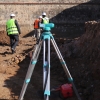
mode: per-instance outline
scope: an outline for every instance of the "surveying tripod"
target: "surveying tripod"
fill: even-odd
[[[50,92],[50,40],[56,52],[61,64],[62,64],[64,70],[67,76],[70,83],[72,83],[73,88],[78,99],[78,100],[82,100],[81,99],[73,82],[73,79],[70,73],[64,60],[55,41],[53,36],[50,31],[52,27],[53,29],[54,25],[53,23],[48,23],[50,24],[40,24],[40,27],[42,27],[44,31],[41,35],[40,38],[40,39],[36,45],[35,44],[35,49],[30,62],[28,70],[26,76],[25,81],[24,81],[22,89],[18,100],[23,100],[24,95],[29,82],[30,82],[31,77],[34,69],[37,62],[38,57],[41,50],[42,42],[43,44],[43,88],[44,96],[44,100],[49,100]],[[48,45],[47,49],[47,53],[48,53],[46,56],[46,41]],[[47,56],[47,61],[46,59]]]

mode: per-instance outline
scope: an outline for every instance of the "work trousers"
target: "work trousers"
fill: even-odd
[[[40,38],[41,30],[42,29],[35,29],[35,34],[34,34],[36,39],[38,40]]]
[[[16,35],[9,35],[10,39],[10,44],[12,49],[13,47],[14,51],[17,45],[18,45],[19,39],[19,35],[18,34]]]

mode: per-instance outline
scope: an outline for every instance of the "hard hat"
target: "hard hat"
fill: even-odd
[[[44,13],[43,11],[42,15],[46,15],[45,11]]]
[[[42,18],[42,16],[39,16],[39,18]]]
[[[15,17],[15,14],[11,14],[9,15]]]

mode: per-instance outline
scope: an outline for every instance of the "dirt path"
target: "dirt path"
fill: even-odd
[[[0,100],[3,99],[8,99],[6,100],[14,99],[14,98],[18,99],[18,95],[17,95],[12,92],[13,88],[13,84],[16,84],[16,86],[20,86],[20,88],[22,87],[23,79],[21,79],[16,76],[18,71],[19,71],[20,67],[19,65],[18,67],[18,63],[22,62],[28,54],[28,52],[32,50],[35,43],[35,39],[33,37],[21,38],[20,36],[20,40],[19,44],[16,49],[16,53],[15,54],[11,54],[10,46],[5,44],[6,45],[1,45],[0,48],[0,78],[1,76],[0,81]],[[18,79],[19,79],[21,80],[21,84],[19,84]]]

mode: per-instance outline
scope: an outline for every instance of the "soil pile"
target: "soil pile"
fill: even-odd
[[[99,100],[100,98],[100,88],[99,90],[100,84],[100,53],[100,22],[93,21],[89,21],[85,23],[85,29],[86,29],[84,34],[80,37],[74,39],[69,43],[66,42],[65,44],[60,47],[61,48],[63,47],[62,53],[65,58],[67,58],[68,61],[67,61],[69,65],[69,69],[71,70],[73,76],[74,76],[76,84],[80,82],[80,84],[78,84],[78,87],[81,94],[82,94],[83,100]],[[79,78],[77,81],[78,76]],[[85,90],[83,89],[84,87],[85,89]],[[76,73],[78,74],[75,74]]]
[[[100,76],[100,66],[99,68],[100,63],[99,58],[100,60],[100,22],[93,21],[89,21],[85,23],[85,27],[86,31],[81,37],[75,39],[70,43],[65,44],[65,48],[67,47],[68,50],[66,50],[67,54],[67,56],[72,56],[70,55],[80,57],[86,58],[84,59],[86,60],[91,64],[90,66],[92,67],[90,67],[94,75],[94,77],[95,75],[97,79],[100,79],[99,74]],[[67,52],[69,51],[70,53]]]
[[[9,38],[4,30],[0,31],[0,44],[5,45],[10,43],[10,39]]]

